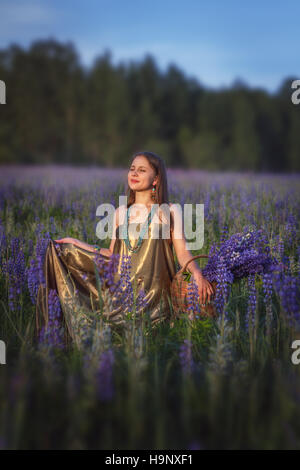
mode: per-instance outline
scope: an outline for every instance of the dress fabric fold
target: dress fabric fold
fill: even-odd
[[[126,322],[125,315],[129,312],[129,307],[121,303],[118,296],[110,293],[107,287],[101,290],[101,300],[99,296],[97,280],[95,258],[100,255],[107,264],[111,258],[107,255],[90,252],[71,243],[63,243],[57,244],[54,240],[50,239],[46,252],[43,269],[44,269],[45,284],[39,284],[36,305],[36,331],[38,335],[43,326],[47,326],[49,319],[49,289],[55,289],[59,299],[61,307],[66,339],[77,342],[81,329],[91,321],[91,313],[99,316],[101,312],[111,326],[124,326]],[[113,254],[120,254],[117,270],[114,276],[115,283],[120,279],[123,256],[130,256],[130,280],[137,290],[137,295],[142,288],[145,294],[142,312],[147,312],[151,325],[170,320],[171,316],[170,304],[171,300],[170,287],[172,279],[176,273],[176,269],[172,246],[169,238],[163,238],[162,226],[166,224],[155,224],[151,223],[138,251],[132,253],[119,233],[123,233],[124,224],[117,227]],[[136,235],[139,223],[131,222],[128,227],[128,237],[132,247],[136,246],[137,242]],[[102,299],[104,305],[101,310],[100,303]],[[136,310],[137,319],[140,312]],[[101,274],[97,271],[101,282]],[[150,233],[155,233],[154,238]]]

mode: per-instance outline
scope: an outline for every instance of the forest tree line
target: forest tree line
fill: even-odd
[[[164,158],[168,166],[214,170],[300,171],[300,105],[294,105],[291,100],[291,81],[297,77],[285,79],[275,95],[263,89],[251,89],[241,82],[235,82],[231,88],[212,90],[205,87],[194,78],[190,78],[173,63],[164,72],[160,71],[153,57],[148,53],[142,61],[113,64],[110,50],[106,50],[95,59],[91,67],[84,67],[73,43],[61,43],[54,39],[34,41],[27,51],[15,43],[0,51],[0,79],[6,83],[6,104],[0,106],[1,119],[0,134],[0,164],[17,163],[55,163],[127,167],[130,155],[139,150],[149,150],[157,153]]]

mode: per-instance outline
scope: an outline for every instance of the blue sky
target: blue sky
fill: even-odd
[[[273,93],[279,87],[283,79],[289,77],[300,78],[299,44],[300,16],[300,2],[292,0],[252,0],[247,2],[233,0],[99,0],[0,0],[0,49],[14,42],[27,48],[33,40],[53,37],[63,42],[71,40],[75,44],[83,64],[89,66],[95,57],[102,54],[107,49],[111,50],[113,63],[130,60],[141,60],[146,53],[152,54],[161,70],[164,72],[169,63],[174,63],[190,77],[196,78],[200,83],[209,88],[230,87],[234,80],[241,79],[251,87],[262,87]]]

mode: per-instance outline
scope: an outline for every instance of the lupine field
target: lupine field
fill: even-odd
[[[105,201],[118,206],[119,196],[126,193],[127,170],[115,169],[34,166],[30,167],[2,167],[0,179],[0,294],[0,339],[6,343],[6,364],[0,365],[0,449],[300,449],[300,366],[292,362],[292,342],[300,338],[300,245],[299,241],[300,175],[217,173],[168,170],[170,203],[205,203],[205,238],[203,248],[194,254],[210,254],[210,261],[201,260],[201,265],[208,278],[218,281],[216,300],[217,318],[207,318],[197,315],[197,302],[192,283],[189,298],[189,310],[196,312],[196,318],[192,322],[187,313],[176,319],[173,326],[166,324],[152,330],[144,324],[136,326],[133,315],[129,316],[123,333],[112,327],[100,316],[92,320],[90,328],[83,328],[81,346],[63,346],[60,304],[55,292],[51,292],[49,301],[50,323],[37,339],[35,333],[35,303],[38,286],[43,280],[43,260],[49,239],[71,237],[109,248],[110,239],[99,242],[95,234],[97,206]]]

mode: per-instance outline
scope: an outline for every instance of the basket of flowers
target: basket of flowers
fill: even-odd
[[[192,274],[188,269],[188,264],[193,260],[201,258],[208,259],[209,255],[196,255],[187,262],[176,274],[173,278],[171,284],[171,297],[174,313],[178,315],[185,312],[193,314],[197,314],[204,316],[216,316],[216,312],[213,300],[202,305],[200,303],[197,292],[197,288],[192,278]],[[216,283],[212,282],[211,284],[214,290],[216,290]]]
[[[213,244],[210,249],[209,255],[198,255],[192,258],[177,272],[172,281],[171,286],[171,297],[175,314],[187,312],[192,310],[204,315],[214,316],[223,312],[225,305],[228,300],[232,284],[244,278],[248,278],[251,280],[257,275],[263,276],[271,273],[278,268],[278,262],[271,252],[269,241],[265,232],[261,229],[250,229],[246,226],[241,233],[234,234],[227,238],[222,240],[220,244]],[[200,304],[195,287],[195,283],[191,282],[191,274],[187,269],[187,265],[193,260],[199,258],[208,258],[206,265],[201,271],[204,277],[210,282],[214,289],[213,301],[203,307]]]

